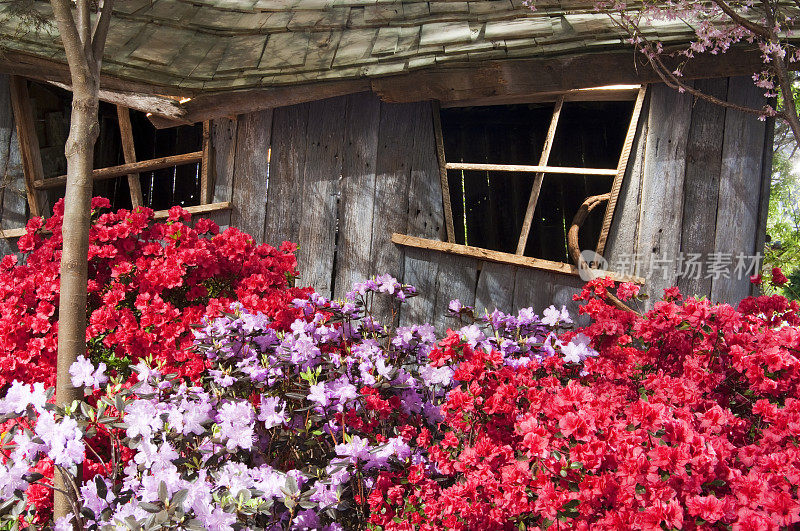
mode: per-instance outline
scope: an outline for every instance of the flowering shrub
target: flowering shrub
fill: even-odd
[[[286,243],[278,250],[266,245],[255,245],[251,237],[231,228],[221,234],[213,222],[202,218],[190,227],[188,212],[178,207],[171,208],[169,218],[164,223],[153,223],[153,211],[145,208],[107,212],[109,201],[97,197],[93,202],[93,223],[90,231],[88,320],[87,340],[91,359],[105,362],[110,368],[121,369],[147,355],[165,365],[170,372],[196,379],[204,368],[204,360],[191,352],[191,325],[200,323],[204,316],[216,316],[236,299],[246,307],[270,315],[274,327],[285,328],[299,314],[286,303],[305,292],[287,286],[295,274],[296,262],[293,245]],[[14,380],[30,383],[37,382],[53,385],[55,381],[60,258],[62,239],[63,202],[59,201],[50,219],[32,218],[18,244],[26,259],[20,264],[14,255],[5,256],[0,263],[0,391]]]
[[[28,521],[39,515],[24,513],[24,491],[49,484],[42,474],[31,473],[31,465],[48,462],[50,467],[73,469],[91,454],[108,463],[105,472],[89,478],[80,486],[80,524],[89,530],[109,525],[198,529],[230,529],[235,526],[253,529],[353,529],[365,526],[369,515],[368,496],[380,471],[427,470],[433,466],[417,441],[438,437],[445,392],[458,375],[439,356],[433,327],[423,325],[387,330],[370,316],[367,302],[377,295],[401,299],[414,295],[414,289],[386,276],[356,286],[345,301],[329,301],[315,294],[292,303],[302,314],[286,332],[274,329],[274,320],[234,304],[232,313],[212,321],[196,332],[196,347],[210,363],[198,386],[140,362],[135,368],[138,382],[129,389],[104,374],[103,368],[81,358],[70,370],[74,384],[93,387],[88,403],[62,410],[48,403],[44,386],[14,383],[0,406],[0,415],[38,419],[18,423],[2,437],[3,468],[0,472],[0,498],[8,500],[6,519]],[[593,354],[581,341],[561,345],[552,330],[569,323],[565,312],[551,309],[542,323],[529,309],[514,318],[497,312],[486,319],[493,332],[488,338],[475,324],[464,328],[459,337],[478,348],[495,345],[510,368],[559,353],[580,357]],[[107,444],[101,448],[94,433],[106,435]],[[469,310],[454,303],[454,313],[465,315]]]
[[[777,296],[746,299],[738,309],[691,298],[683,301],[675,288],[645,316],[619,310],[604,301],[610,281],[597,279],[586,286],[580,295],[593,322],[582,331],[600,353],[578,366],[558,356],[515,368],[503,363],[500,353],[475,346],[452,334],[429,355],[434,364],[457,363],[453,379],[457,381],[444,406],[443,437],[418,441],[435,466],[382,472],[370,497],[371,523],[383,529],[543,529],[557,522],[580,529],[684,529],[724,527],[735,530],[787,528],[800,522],[798,490],[800,483],[800,381],[798,304]],[[635,286],[625,285],[616,293],[623,298],[637,294]]]

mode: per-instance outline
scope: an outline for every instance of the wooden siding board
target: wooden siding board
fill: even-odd
[[[418,296],[408,299],[401,306],[399,321],[399,326],[408,326],[416,324],[433,323],[436,317],[434,312],[436,301],[437,280],[439,272],[439,261],[442,254],[435,251],[415,248],[405,248],[404,253],[404,275],[403,282],[414,286],[419,294]]]
[[[404,251],[391,242],[391,235],[395,232],[404,232],[408,226],[408,198],[410,170],[409,154],[413,151],[414,141],[413,137],[414,125],[412,117],[416,104],[391,104],[381,103],[376,172],[375,211],[377,215],[371,230],[371,275],[389,274],[399,279],[404,278]],[[391,313],[393,305],[386,297],[375,298],[374,313],[381,318],[387,318]]]
[[[450,300],[459,299],[463,305],[473,306],[475,302],[475,295],[477,279],[478,259],[471,258],[454,255],[440,255],[437,259],[439,266],[435,289],[436,297],[433,312],[433,324],[440,333],[444,332],[447,328],[457,328],[462,325],[455,319],[448,316],[448,311]]]
[[[734,258],[739,253],[750,255],[754,254],[760,202],[762,153],[765,135],[765,122],[754,116],[729,109],[726,113],[720,182],[720,192],[717,214],[715,252],[732,253]],[[712,280],[711,297],[713,301],[735,303],[749,295],[750,287],[749,278],[735,278],[732,265],[730,278],[719,277]],[[743,76],[729,79],[728,101],[752,108],[761,108],[765,102],[762,90],[754,86],[751,79]]]
[[[414,105],[414,127],[413,131],[414,143],[410,156],[409,199],[407,228],[405,234],[439,240],[446,240],[441,185],[434,127],[434,116],[435,108],[429,102],[423,102]],[[420,294],[401,305],[400,324],[408,324],[430,322],[433,318],[433,307],[435,303],[434,283],[438,273],[437,253],[418,253],[406,248],[404,259],[404,273],[403,282],[415,286]]]
[[[213,189],[212,202],[232,201],[233,180],[235,172],[235,159],[238,118],[234,117],[222,118],[213,120],[212,125],[211,141],[213,174],[214,184]]]
[[[299,234],[298,267],[301,274],[301,284],[310,286],[323,296],[331,297],[336,240],[337,206],[343,167],[342,161],[345,148],[341,127],[345,123],[346,107],[346,98],[339,97],[310,103],[307,143],[302,189],[294,191],[302,194],[302,221]]]
[[[21,158],[10,98],[9,81],[9,75],[0,74],[0,195],[0,228],[5,230],[15,228],[25,227],[27,219],[27,208],[26,191]],[[0,256],[17,252],[16,242],[6,239],[0,239]]]
[[[766,119],[765,130],[765,140],[762,155],[762,167],[760,197],[758,220],[756,228],[756,240],[754,248],[755,253],[759,253],[763,256],[765,252],[765,246],[768,212],[770,196],[773,155],[774,146],[775,118],[771,117]],[[756,284],[751,283],[750,290],[750,295],[755,296],[760,294],[760,287]]]
[[[519,268],[517,272],[515,280],[512,310],[516,312],[523,308],[532,307],[535,311],[540,312],[550,305],[554,294],[555,286],[559,281],[559,275],[553,272],[532,270]]]
[[[309,118],[309,103],[277,108],[274,113],[273,126],[272,156],[270,166],[270,177],[265,224],[265,241],[275,247],[283,241],[298,242],[300,224],[302,220],[302,196],[306,151],[306,135]]]
[[[347,97],[347,115],[342,168],[341,195],[338,214],[339,224],[334,292],[334,297],[341,298],[351,289],[353,283],[364,281],[369,272],[370,266],[371,230],[374,222],[374,208],[378,138],[378,129],[380,121],[380,100],[369,92]]]
[[[726,110],[722,107],[703,100],[698,99],[693,107],[686,154],[686,169],[684,185],[684,198],[681,234],[681,251],[685,254],[698,253],[705,257],[714,250],[716,214],[720,188],[720,175],[722,164],[723,136],[719,133],[724,130]],[[688,275],[682,275],[677,280],[677,285],[685,296],[692,295],[709,296],[711,292],[711,279],[703,275],[699,278]],[[705,93],[723,100],[727,98],[728,86],[727,78],[695,81],[695,88]]]
[[[515,281],[517,273],[517,267],[490,262],[483,262],[477,281],[475,307],[476,315],[483,315],[485,311],[492,312],[495,308],[507,313],[512,311],[514,301]]]
[[[648,278],[647,291],[653,301],[660,298],[664,289],[675,284],[676,272],[668,269],[665,275],[662,270],[650,271],[649,265],[653,259],[665,258],[673,263],[680,251],[680,245],[686,151],[693,98],[662,85],[655,85],[652,90],[648,121],[647,145],[644,160],[644,178],[640,215],[639,246],[646,271],[637,273]]]
[[[264,243],[264,222],[266,209],[267,193],[268,150],[270,145],[272,121],[272,109],[239,116],[237,131],[237,142],[235,166],[235,178],[233,182],[231,224],[240,230],[251,235],[257,243]]]

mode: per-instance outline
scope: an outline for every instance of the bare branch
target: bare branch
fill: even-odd
[[[113,10],[114,0],[99,0],[98,5],[98,13],[95,27],[92,33],[92,51],[93,57],[98,67],[98,73],[100,64],[102,60],[103,52],[109,29]]]
[[[87,58],[85,54],[82,42],[72,12],[70,0],[51,0],[51,3],[60,34],[71,73],[73,85],[78,83],[87,84],[91,82],[91,72]]]

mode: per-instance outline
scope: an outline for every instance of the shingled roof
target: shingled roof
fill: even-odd
[[[623,34],[605,14],[597,13],[586,0],[536,0],[536,12],[525,6],[522,0],[456,1],[314,0],[117,0],[103,63],[105,76],[191,93],[253,88],[278,87],[321,81],[363,79],[441,67],[461,66],[499,60],[568,55],[628,47]],[[16,20],[0,27],[0,42],[10,51],[58,63],[66,62],[55,26],[36,32],[20,32]],[[649,37],[664,40],[686,40],[692,30],[681,22],[648,27]],[[49,3],[39,2],[42,13],[49,13]]]

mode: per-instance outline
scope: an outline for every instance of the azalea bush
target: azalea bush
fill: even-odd
[[[107,525],[135,529],[353,529],[366,527],[370,514],[369,496],[381,471],[420,470],[433,473],[436,466],[420,441],[441,437],[442,406],[457,374],[440,356],[433,327],[425,325],[389,329],[370,316],[370,302],[377,296],[403,300],[416,294],[414,289],[385,276],[357,285],[344,301],[330,301],[316,294],[290,302],[300,315],[285,332],[275,328],[273,318],[234,303],[231,313],[210,321],[195,333],[195,349],[209,365],[197,383],[141,361],[135,368],[135,385],[105,375],[105,367],[81,358],[71,369],[73,384],[87,388],[87,402],[62,409],[50,404],[44,386],[15,381],[0,404],[7,423],[0,448],[4,457],[0,470],[0,495],[5,521],[47,523],[41,507],[29,505],[31,489],[49,489],[49,479],[36,468],[46,465],[73,471],[91,456],[107,467],[74,487],[81,493],[73,521],[56,522],[56,529],[66,529],[76,521],[85,529],[104,529]],[[460,338],[478,348],[496,349],[509,367],[519,367],[557,356],[577,362],[593,353],[581,339],[564,344],[557,337],[571,323],[565,311],[551,308],[541,320],[528,308],[515,317],[496,313],[462,329]],[[470,311],[454,301],[452,314],[462,316]]]
[[[193,353],[191,327],[207,316],[217,316],[235,300],[247,308],[265,313],[276,328],[286,328],[299,314],[287,302],[308,292],[289,287],[296,275],[295,245],[286,243],[279,249],[264,245],[256,245],[250,236],[231,228],[220,234],[217,225],[203,218],[190,225],[188,212],[173,206],[167,220],[154,223],[152,210],[147,208],[110,212],[108,200],[95,197],[90,231],[87,341],[89,358],[125,372],[130,364],[148,355],[171,371],[196,380],[205,368],[205,360]],[[0,391],[14,380],[54,385],[58,322],[59,273],[62,238],[63,200],[55,205],[52,218],[32,218],[18,244],[23,260],[9,254],[0,261]]]
[[[800,522],[800,395],[800,334],[797,302],[777,296],[748,298],[737,309],[696,299],[683,300],[674,287],[644,317],[605,303],[611,280],[595,280],[586,286],[581,295],[592,323],[582,331],[599,354],[578,365],[558,355],[515,367],[506,364],[502,352],[451,334],[429,355],[433,366],[455,365],[454,384],[443,407],[442,435],[417,441],[434,466],[412,466],[400,471],[382,471],[370,496],[371,522],[378,529],[543,529],[552,526],[585,529],[678,529],[717,528],[739,530],[787,529]],[[625,299],[637,294],[636,286],[622,285],[616,294]]]

